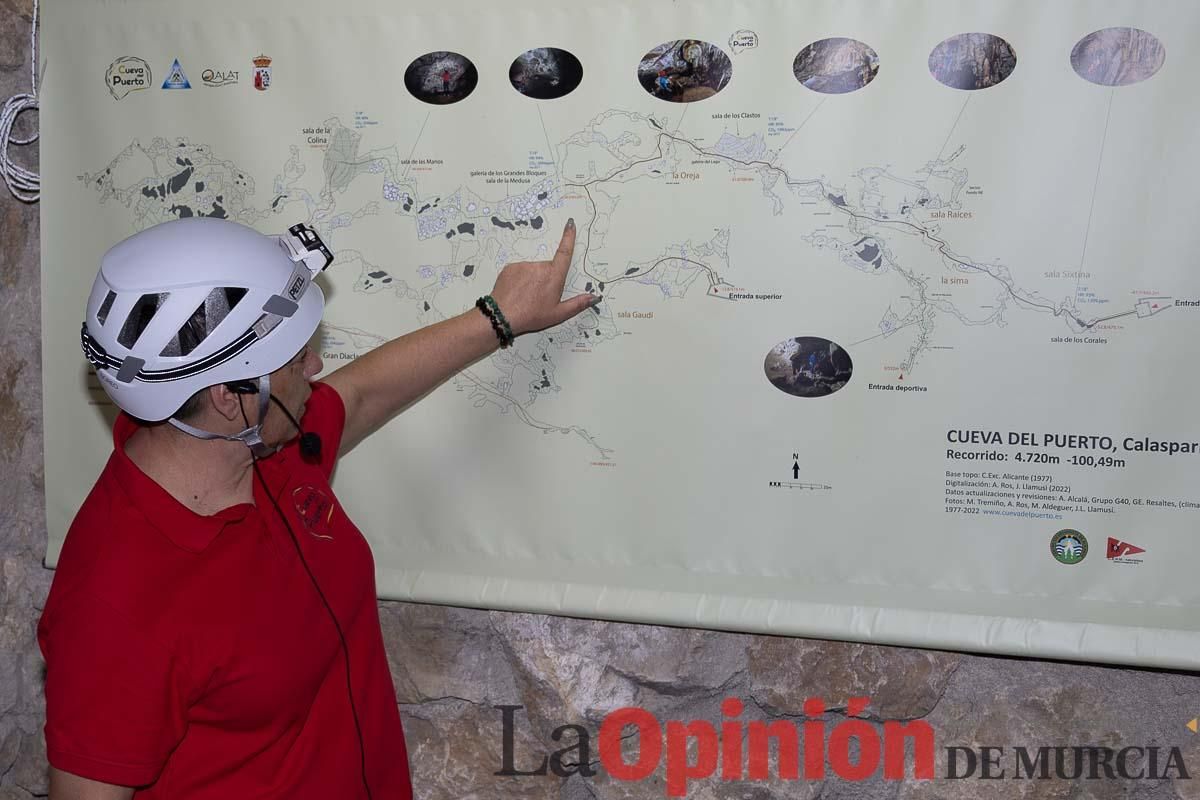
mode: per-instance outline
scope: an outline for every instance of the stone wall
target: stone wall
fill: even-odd
[[[715,778],[690,784],[688,796],[705,800],[837,797],[902,799],[1012,797],[1081,798],[1200,798],[1200,780],[1011,780],[1013,746],[1181,746],[1188,771],[1200,770],[1200,739],[1183,726],[1200,712],[1200,675],[985,657],[938,652],[386,602],[379,607],[408,741],[417,796],[425,800],[529,798],[569,800],[666,797],[663,771],[641,783],[624,783],[605,776],[496,777],[503,764],[502,705],[521,706],[514,714],[514,767],[530,771],[547,754],[576,742],[574,732],[555,743],[550,733],[561,724],[579,724],[591,734],[590,762],[598,762],[597,737],[603,714],[622,706],[641,706],[663,720],[722,720],[721,700],[735,696],[745,705],[737,720],[801,720],[805,698],[820,697],[833,709],[824,717],[830,730],[845,720],[848,697],[872,698],[864,715],[877,732],[886,720],[926,720],[937,733],[939,776],[945,774],[945,746],[1005,746],[1009,780],[804,781],[724,782]],[[0,800],[22,800],[47,793],[40,655],[35,642],[35,626],[53,574],[41,567],[44,548],[38,207],[20,204],[4,191],[0,199]],[[0,0],[0,99],[27,88],[31,0]]]
[[[35,639],[35,626],[53,574],[43,568],[45,525],[43,493],[39,257],[39,208],[16,201],[0,182],[0,800],[46,793],[41,662]],[[30,89],[30,27],[33,6],[30,0],[0,0],[0,101]],[[14,136],[24,139],[36,128],[37,112],[27,112],[19,119]],[[10,149],[13,155],[27,165],[36,160],[37,145]]]

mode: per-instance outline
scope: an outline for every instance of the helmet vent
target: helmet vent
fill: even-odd
[[[107,294],[97,313],[97,321],[102,326],[104,325],[110,310],[116,298],[116,294],[110,290]]]
[[[127,349],[132,349],[141,335],[153,319],[158,309],[170,297],[169,293],[143,294],[134,305],[117,338],[118,342]]]
[[[164,357],[188,356],[214,331],[246,294],[247,290],[241,287],[215,287],[167,344],[160,355]]]

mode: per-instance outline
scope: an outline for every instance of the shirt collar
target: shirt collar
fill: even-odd
[[[243,521],[255,508],[250,504],[234,505],[209,516],[198,514],[181,503],[134,464],[125,451],[125,443],[139,428],[139,424],[126,414],[120,413],[113,427],[114,449],[111,462],[119,487],[143,514],[149,524],[178,546],[193,553],[202,552],[229,524]]]

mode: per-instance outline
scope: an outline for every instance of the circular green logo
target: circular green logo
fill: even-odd
[[[1086,557],[1088,550],[1087,538],[1081,532],[1071,529],[1065,529],[1055,533],[1051,540],[1050,549],[1055,559],[1061,563],[1070,565],[1079,563]]]

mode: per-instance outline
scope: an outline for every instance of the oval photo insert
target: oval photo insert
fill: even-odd
[[[877,53],[869,46],[858,40],[838,37],[820,40],[810,44],[799,52],[793,61],[793,72],[796,79],[808,89],[825,94],[842,94],[856,91],[864,87],[874,79],[879,69],[879,59]]]
[[[527,51],[516,58],[510,67],[509,76],[510,83],[521,94],[536,99],[555,99],[565,96],[578,87],[584,75],[580,61],[570,52],[557,48],[536,48]]]
[[[725,88],[732,78],[732,62],[722,49],[713,44],[698,40],[689,39],[665,42],[650,50],[641,60],[638,67],[638,79],[644,89],[654,97],[670,102],[693,102],[709,98]]]
[[[852,361],[847,351],[828,339],[817,337],[797,337],[782,341],[769,351],[764,362],[764,371],[769,382],[782,391],[795,396],[809,398],[826,396],[843,388],[851,379],[853,368]]]
[[[942,84],[955,89],[970,90],[985,89],[998,84],[1010,76],[1015,69],[1017,61],[1015,53],[1008,42],[997,36],[985,33],[964,33],[947,39],[938,44],[929,55],[928,66],[931,75]]]
[[[404,77],[405,87],[412,96],[423,102],[440,105],[452,104],[463,100],[473,92],[478,82],[478,73],[473,63],[463,55],[447,51],[436,51],[419,56],[406,69]]]
[[[1106,86],[1124,86],[1147,80],[1160,70],[1165,61],[1166,53],[1164,45],[1153,35],[1140,29],[1124,27],[1098,30],[1084,37],[1073,48],[1070,57],[1072,67],[1081,78],[1095,84]]]

